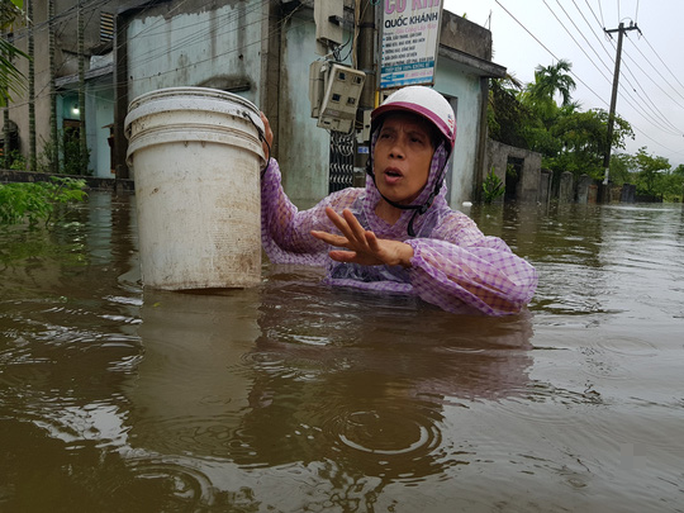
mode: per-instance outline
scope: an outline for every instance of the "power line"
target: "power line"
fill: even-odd
[[[610,82],[610,79],[603,74],[603,72],[589,56],[584,49],[561,21],[545,0],[543,0],[544,3],[559,23],[579,48],[599,72],[601,74]],[[558,0],[556,0],[559,6],[571,23],[580,34],[589,47],[590,47],[603,66],[610,72],[610,67],[605,63],[585,36],[583,32],[579,29],[573,20],[562,6]]]
[[[629,103],[639,114],[643,116],[645,120],[657,127],[662,128],[658,123],[665,121],[664,116],[660,112],[660,117],[664,119],[657,119],[654,121],[649,118],[649,114],[655,118],[655,117],[643,108],[637,101],[632,98],[631,93],[624,91],[626,96],[631,100],[635,101],[636,104]],[[543,0],[544,3],[559,23],[565,30],[571,38],[589,60],[591,63],[607,81],[610,85],[611,80],[603,73],[584,50],[583,48],[547,3]],[[579,28],[559,2],[559,5],[568,19],[583,38],[586,43],[590,46],[590,43]],[[594,53],[595,53],[603,65],[610,69],[600,57],[594,49]],[[670,133],[677,134],[680,132],[672,125],[677,131]]]
[[[494,1],[519,25],[543,48],[557,61],[561,60],[538,38],[521,22],[507,9],[503,6],[499,0]],[[577,75],[571,71],[570,72],[573,76],[590,91],[603,103],[608,103]]]
[[[192,65],[195,65],[210,61],[219,56],[223,56],[242,51],[254,45],[262,43],[263,39],[258,39],[246,43],[241,46],[232,48],[222,53],[203,59],[193,61]],[[301,4],[291,12],[288,16],[279,22],[277,27],[274,28],[272,32],[267,35],[266,39],[276,32],[292,18],[297,11],[301,8]],[[154,76],[161,76],[176,73],[178,69],[170,69]],[[245,27],[236,27],[222,34],[225,35],[235,31],[240,30]],[[140,77],[132,79],[135,81],[138,80],[146,80],[151,77]],[[252,23],[264,22],[262,21],[266,18],[262,18]],[[266,4],[269,0],[265,0]],[[303,20],[302,23],[306,23]]]
[[[206,59],[194,61],[190,64],[194,65],[236,52],[242,51],[246,48],[262,42],[263,38],[260,38],[237,47],[232,47],[226,51],[212,56]],[[264,38],[267,39],[284,25],[289,22],[292,17],[301,7],[301,4],[285,18],[279,21],[276,27],[268,34]],[[110,83],[99,87],[90,86],[87,96],[94,97],[96,92],[100,90],[111,90],[112,86]],[[245,13],[238,12],[237,14],[230,12],[228,17],[221,20],[222,24],[227,25],[235,19]],[[184,45],[190,42],[194,43],[199,42],[204,39],[206,35],[211,32],[200,32],[200,35],[184,41]],[[15,102],[8,107],[12,109],[24,106],[28,104],[28,102],[17,103]],[[264,0],[251,10],[254,11],[268,4],[269,0]],[[234,31],[246,28],[243,26],[224,31],[223,35],[228,34]],[[178,72],[178,69],[172,69],[155,76],[159,76]],[[42,98],[47,85],[42,88],[40,92],[36,95],[37,99]],[[266,17],[261,17],[249,25],[258,23],[263,21]],[[154,27],[159,26],[159,21],[146,28],[147,29]],[[145,80],[151,77],[142,77],[133,80]],[[133,39],[141,33],[137,33],[134,37],[128,40]],[[168,49],[165,49],[164,53],[168,53]],[[151,57],[157,58],[158,54]],[[188,0],[183,0],[183,4]],[[41,73],[47,73],[46,70]],[[177,48],[178,44],[173,48]]]
[[[656,56],[663,65],[670,73],[676,81],[681,88],[684,89],[684,86],[673,72],[652,46],[646,37],[642,35],[647,44],[651,49]],[[650,60],[645,57],[648,62],[650,63]],[[676,90],[677,89],[673,87],[673,89],[675,89]]]
[[[655,112],[659,113],[659,118],[658,123],[663,123],[669,125],[672,130],[668,131],[673,135],[681,135],[681,130],[674,125],[662,112],[649,95],[641,85],[629,66],[625,62],[625,68],[643,92],[643,96],[639,94],[639,92],[626,75],[624,76],[625,80],[636,94],[640,96],[645,103],[649,103]],[[638,100],[636,100],[636,105],[629,103],[637,111],[639,111],[637,105],[641,106]],[[631,94],[621,86],[625,95],[631,98]],[[657,128],[663,129],[662,125],[654,124]],[[626,51],[624,55],[628,55]]]
[[[601,26],[604,27],[606,26],[604,19],[602,7],[601,2],[601,0],[598,0],[598,4],[599,10],[601,17]],[[592,11],[593,13],[593,10]]]
[[[674,154],[680,155],[684,153],[684,151],[682,150],[675,150],[669,147],[662,144],[662,142],[655,139],[650,136],[645,132],[640,129],[635,125],[634,128],[643,136],[659,146],[664,149]]]
[[[589,26],[590,30],[595,37],[599,41],[600,45],[609,56],[612,60],[612,57],[608,52],[607,48],[602,44],[600,39],[593,30],[592,26],[591,25],[584,15],[584,14],[579,8],[575,0],[572,0],[575,7],[584,20],[587,25]],[[655,109],[660,115],[661,119],[657,120],[658,123],[662,121],[666,122],[664,123],[669,123],[678,132],[672,132],[678,134],[679,132],[674,125],[670,122],[665,117],[659,110],[655,105],[649,97],[648,100]],[[583,37],[585,41],[588,44],[590,44],[586,37],[583,35],[581,30],[579,29],[570,16],[567,12],[557,0],[558,3],[561,8],[573,25]],[[634,100],[629,92],[630,91],[624,90],[625,96],[630,100],[635,101],[636,104],[632,104],[632,103],[628,101],[628,102],[637,112],[642,107],[638,106],[640,105],[637,100]],[[648,112],[644,113],[640,112],[638,113],[643,116],[647,121],[653,124],[655,125],[653,126],[659,127],[659,125],[654,122],[650,119],[648,117]],[[625,77],[625,78],[628,83],[632,88],[634,92],[638,94],[638,93],[635,86],[631,83],[627,77]],[[609,69],[610,69],[608,65],[607,65],[601,59],[601,63]],[[637,83],[638,83],[638,81],[631,72],[632,71],[628,69],[632,75],[632,76]],[[607,79],[610,84],[610,79]],[[604,76],[605,79],[606,77],[602,74],[604,73],[600,73]],[[583,51],[581,47],[579,48]],[[584,52],[585,54],[586,56],[586,52]],[[594,64],[593,61],[592,64]]]
[[[630,58],[641,72],[650,80],[652,81],[657,88],[661,91],[680,108],[684,109],[684,105],[683,105],[676,100],[656,81],[650,74],[646,73],[643,69],[635,60],[630,57]],[[666,80],[664,76],[656,69],[659,75],[665,80]],[[636,47],[638,51],[638,46],[637,48],[635,44],[635,49]]]
[[[258,24],[264,21],[265,17],[260,17],[242,25],[236,27],[232,26],[234,22],[242,18],[246,20],[247,16],[260,9],[262,5],[257,3],[256,6],[249,9],[240,9],[236,12],[232,11],[225,13],[221,18],[217,19],[217,26],[225,27],[222,32],[215,31],[215,27],[202,21],[198,22],[193,25],[185,26],[183,30],[190,33],[175,40],[173,44],[167,47],[162,47],[155,49],[149,51],[147,55],[143,54],[139,56],[139,60],[135,64],[136,67],[144,66],[160,58],[169,56],[173,52],[204,41],[213,33],[214,37],[224,37],[237,31],[245,29],[252,25]],[[155,37],[157,33],[147,33],[139,32],[130,36],[129,41],[137,40],[142,42],[145,37]],[[191,31],[196,26],[202,26],[204,29],[197,31]],[[145,46],[143,42],[139,46]]]
[[[638,85],[633,85],[629,78],[625,76],[626,82],[631,86],[633,91],[638,95],[637,86],[644,92],[643,98],[645,98],[644,102],[634,99],[628,91],[621,86],[626,97],[625,99],[632,108],[647,121],[655,126],[659,129],[663,129],[662,123],[670,126],[673,130],[665,131],[673,135],[680,135],[681,130],[672,123],[660,110],[643,88],[629,66],[624,67]],[[649,115],[642,113],[642,102],[650,104],[659,116]],[[584,1],[592,14],[597,24],[601,27],[601,22],[595,12],[588,0]],[[585,17],[583,12],[574,0],[572,0],[578,12],[583,18],[594,34],[591,24]],[[655,122],[648,117],[659,117]],[[608,51],[602,43],[602,47],[607,53]],[[611,42],[614,51],[616,51],[615,45]]]
[[[681,130],[672,123],[660,110],[643,88],[629,66],[625,62],[625,68],[637,84],[635,85],[632,83],[627,75],[623,75],[625,80],[636,94],[639,95],[637,88],[638,86],[644,94],[645,100],[641,101],[632,97],[631,92],[622,85],[620,87],[625,97],[625,101],[633,108],[636,113],[642,116],[646,120],[657,128],[673,135],[680,135]],[[650,103],[653,109],[658,115],[645,111],[645,103]],[[664,130],[663,125],[669,125],[672,130]],[[613,44],[613,48],[617,53],[617,50]],[[631,58],[627,52],[624,54]]]
[[[577,5],[576,0],[571,0],[576,9],[587,25],[592,33],[599,43],[599,45],[604,51],[608,57],[612,61],[613,57],[610,53],[604,44],[605,40],[604,38],[603,42],[600,37],[596,33],[593,28],[591,23],[587,19],[582,9]],[[585,0],[592,13],[598,24],[599,28],[603,28],[590,5],[587,0]]]

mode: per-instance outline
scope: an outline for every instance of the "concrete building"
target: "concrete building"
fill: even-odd
[[[322,57],[318,52],[313,0],[188,0],[120,1],[86,3],[86,105],[85,120],[92,173],[99,177],[129,178],[125,161],[126,145],[123,122],[131,99],[158,88],[178,86],[206,86],[236,93],[255,103],[269,117],[277,139],[273,152],[283,169],[285,190],[299,206],[309,206],[332,190],[338,173],[354,174],[355,141],[317,127],[316,120],[310,117],[309,84],[309,65]],[[491,62],[492,39],[490,31],[444,10],[434,87],[449,99],[456,113],[458,134],[452,168],[448,175],[452,206],[473,198],[473,193],[481,184],[486,157],[486,114],[489,77],[502,77],[506,69]],[[78,9],[78,0],[55,0],[55,17],[53,26],[57,26],[57,71],[58,125],[61,130],[79,126],[81,115],[74,110],[78,100],[77,47],[74,28]],[[36,53],[36,113],[39,149],[49,137],[50,102],[49,93],[49,64],[46,52]],[[334,57],[352,66],[360,50],[351,34],[356,22],[353,0],[344,0],[343,24],[345,44]],[[10,107],[10,119],[18,125],[21,152],[28,154],[28,115],[26,98],[17,98]],[[47,48],[49,22],[45,5],[35,6],[34,20],[36,48]],[[17,34],[17,45],[26,49],[26,35]]]

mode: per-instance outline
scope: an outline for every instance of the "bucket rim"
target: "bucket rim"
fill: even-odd
[[[201,100],[188,110],[198,111],[220,112],[250,121],[256,130],[259,138],[264,141],[265,127],[259,110],[254,103],[234,93],[205,87],[198,87],[183,86],[158,89],[140,95],[130,102],[127,114],[124,120],[124,132],[127,139],[131,138],[130,130],[133,123],[142,118],[167,112],[177,112],[187,110],[187,104],[195,100]]]
[[[170,96],[177,97],[183,95],[193,97],[215,98],[223,100],[230,100],[243,105],[251,109],[256,113],[260,112],[257,106],[249,100],[235,93],[213,88],[194,86],[176,86],[158,89],[146,92],[135,97],[129,104],[129,111],[132,110],[134,104],[141,103],[153,97],[161,99]]]

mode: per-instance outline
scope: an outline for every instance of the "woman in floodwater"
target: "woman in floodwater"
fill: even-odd
[[[408,86],[392,94],[371,115],[371,149],[365,188],[348,188],[331,194],[311,209],[299,212],[283,191],[279,167],[275,159],[270,159],[262,179],[262,244],[272,263],[304,264],[328,267],[325,283],[371,290],[417,295],[425,301],[452,312],[474,310],[490,315],[516,314],[530,301],[537,284],[536,270],[528,263],[514,254],[500,238],[484,235],[467,215],[451,209],[447,204],[445,178],[447,166],[455,141],[455,116],[447,100],[434,90],[423,86]],[[267,144],[271,144],[274,137],[264,116]]]

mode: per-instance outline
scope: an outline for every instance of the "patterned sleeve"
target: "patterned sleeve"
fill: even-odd
[[[301,211],[295,206],[284,192],[281,182],[281,174],[277,161],[272,158],[263,175],[261,185],[261,203],[262,245],[268,257],[273,263],[286,264],[299,264],[321,266],[326,266],[329,246],[311,235],[311,230],[336,231],[336,229],[325,213],[325,206],[331,206],[337,210],[350,206],[353,201],[356,189],[348,189],[332,194],[310,209]]]
[[[461,213],[453,212],[434,234],[437,238],[418,238],[406,241],[414,250],[410,272],[412,284],[416,293],[424,300],[454,313],[464,303],[488,315],[504,315],[517,313],[531,300],[537,285],[537,273],[533,266],[513,253],[505,242],[497,237],[485,236],[471,219]]]

